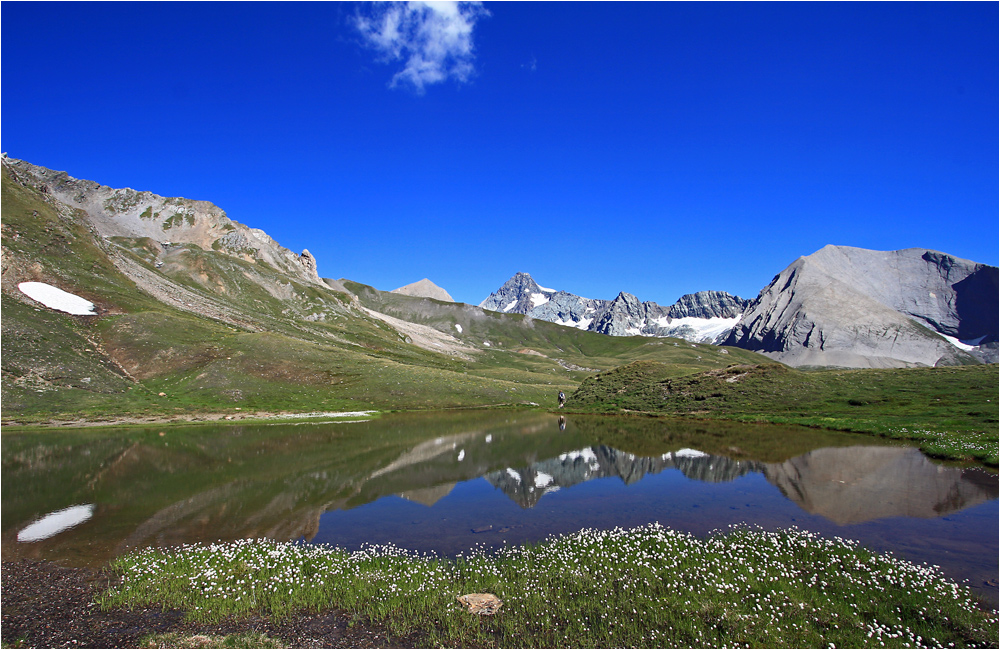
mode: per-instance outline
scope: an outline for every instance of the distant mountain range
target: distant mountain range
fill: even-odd
[[[517,314],[614,336],[676,337],[695,342],[731,346],[755,351],[792,366],[887,367],[934,366],[997,361],[1000,304],[998,300],[998,269],[923,248],[885,252],[831,245],[793,262],[751,301],[716,290],[684,295],[671,307],[640,301],[634,295],[622,292],[613,300],[594,300],[539,286],[527,273],[517,273],[479,305],[487,310]]]
[[[697,342],[712,343],[721,335],[728,334],[750,302],[725,292],[708,291],[682,296],[673,306],[665,307],[653,302],[640,302],[636,296],[622,291],[614,300],[586,299],[570,293],[541,287],[526,273],[518,272],[479,305],[483,308],[504,313],[516,313],[563,325],[614,336],[635,336],[675,337]]]
[[[153,311],[170,323],[185,322],[180,313],[245,332],[272,333],[342,346],[336,354],[383,353],[388,341],[468,361],[497,347],[533,355],[552,372],[585,372],[594,367],[581,348],[555,342],[600,334],[615,336],[678,337],[699,345],[710,343],[732,347],[684,362],[712,366],[757,358],[745,349],[793,366],[898,367],[997,362],[999,325],[998,268],[924,249],[881,252],[833,245],[794,261],[751,301],[719,290],[687,294],[668,307],[622,292],[612,300],[591,299],[540,286],[526,273],[517,273],[477,307],[454,303],[449,293],[426,278],[388,293],[345,280],[320,278],[312,254],[287,250],[263,231],[238,223],[212,203],[107,186],[4,156],[4,271],[5,343],[24,352],[5,351],[5,372],[23,382],[4,381],[5,395],[19,394],[42,405],[41,394],[27,387],[40,376],[46,388],[63,382],[94,395],[98,385],[110,395],[144,375],[159,377],[215,359],[233,361],[232,353],[191,351],[182,363],[151,349],[179,350],[182,326],[154,327]],[[92,302],[96,317],[129,315],[109,322],[111,328],[124,328],[114,341],[93,348],[81,331],[71,335],[100,358],[43,359],[31,337],[6,334],[37,327],[27,311],[38,306],[21,288],[28,282],[48,283]],[[236,392],[230,370],[194,375]],[[150,329],[158,344],[146,347],[129,328]],[[292,357],[284,355],[274,371],[280,377]],[[288,376],[326,377],[310,368]],[[65,341],[52,348],[68,355],[73,346]],[[634,343],[649,354],[681,358]],[[67,380],[69,369],[81,377]]]

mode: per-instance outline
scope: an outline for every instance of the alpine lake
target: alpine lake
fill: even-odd
[[[135,548],[256,538],[330,545],[352,550],[375,543],[451,557],[467,551],[530,543],[582,529],[630,528],[654,522],[700,536],[741,523],[770,530],[794,527],[827,536],[857,540],[866,547],[919,563],[938,565],[948,577],[967,585],[992,608],[998,603],[998,478],[995,470],[932,460],[913,447],[877,438],[801,428],[635,417],[567,416],[533,411],[468,411],[384,414],[369,420],[339,420],[299,424],[211,425],[3,433],[2,446],[2,559],[37,558],[75,566],[100,566]]]

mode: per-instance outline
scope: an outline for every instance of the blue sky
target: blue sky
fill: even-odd
[[[237,221],[263,229],[288,248],[313,252],[323,277],[347,278],[388,290],[428,277],[463,302],[479,303],[518,270],[529,272],[541,285],[606,300],[623,290],[665,305],[698,290],[725,290],[750,299],[789,263],[830,243],[885,250],[924,246],[983,263],[998,265],[998,5],[994,3],[489,3],[483,6],[317,3],[2,3],[2,148],[8,155],[109,185],[215,202]]]

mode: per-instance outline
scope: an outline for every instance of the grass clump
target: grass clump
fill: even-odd
[[[298,611],[337,607],[386,624],[394,634],[421,634],[421,643],[465,646],[550,647],[997,647],[997,612],[981,612],[968,589],[948,580],[935,568],[873,553],[841,538],[827,539],[796,529],[773,532],[741,526],[702,539],[654,524],[634,529],[588,530],[490,554],[478,552],[452,559],[422,556],[390,546],[373,546],[354,553],[327,547],[248,540],[221,544],[143,550],[118,559],[111,566],[123,579],[100,598],[103,607],[158,605],[183,608],[193,620],[208,621],[256,612],[280,618]],[[489,591],[504,601],[499,614],[490,617],[470,615],[457,601],[457,595]]]

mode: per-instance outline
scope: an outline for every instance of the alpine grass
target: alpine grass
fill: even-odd
[[[426,645],[535,647],[997,647],[997,613],[980,610],[970,590],[944,577],[939,568],[870,552],[851,540],[826,538],[795,528],[774,532],[742,525],[701,538],[653,524],[633,529],[585,530],[526,546],[510,547],[496,553],[474,550],[454,558],[421,555],[391,546],[371,546],[354,553],[331,547],[258,540],[137,551],[112,562],[122,581],[99,597],[102,607],[158,606],[184,609],[191,620],[209,622],[253,612],[283,618],[296,612],[339,608],[387,625],[394,634],[418,634]],[[465,610],[455,598],[469,592],[492,592],[504,602],[498,614],[478,617]]]

